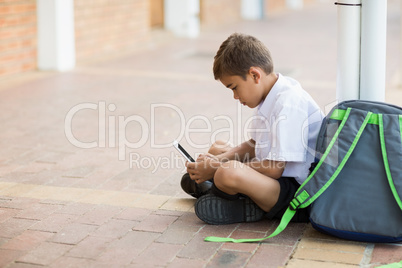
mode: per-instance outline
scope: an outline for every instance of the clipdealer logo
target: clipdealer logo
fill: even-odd
[[[278,124],[287,120],[286,116],[284,117],[267,119],[258,115],[251,116],[243,122],[241,104],[237,105],[236,116],[220,115],[210,118],[203,115],[195,115],[187,119],[184,113],[178,106],[168,103],[158,103],[150,104],[150,110],[148,115],[133,114],[128,116],[116,113],[118,109],[115,104],[102,101],[97,103],[87,102],[78,104],[72,107],[65,116],[64,127],[65,136],[70,143],[78,148],[84,149],[101,148],[118,148],[118,160],[125,161],[128,154],[131,167],[153,168],[155,172],[157,167],[167,168],[170,162],[170,167],[177,167],[186,161],[176,154],[162,157],[164,159],[153,159],[153,157],[142,156],[136,150],[144,146],[148,143],[151,149],[171,148],[173,140],[185,141],[194,149],[205,151],[223,134],[226,138],[227,142],[231,144],[239,144],[251,138],[251,133],[258,135],[272,135],[276,133]],[[168,111],[175,116],[175,123],[179,123],[178,134],[166,143],[158,140],[157,127],[164,121],[157,116]],[[91,120],[85,125],[92,125],[97,124],[97,134],[92,133],[90,141],[84,141],[80,135],[75,135],[73,128],[75,120],[82,123],[82,120]],[[191,135],[196,133],[209,136],[209,141],[201,144],[192,139]],[[126,129],[135,127],[135,137],[128,138]],[[275,147],[277,142],[274,138],[272,144],[260,144],[261,147]],[[308,127],[307,120],[301,125],[303,136]],[[255,128],[255,123],[259,121],[260,128]],[[308,148],[308,144],[302,144],[309,150],[315,150],[312,148]],[[129,153],[128,148],[135,151]],[[93,115],[88,117],[88,111]],[[95,112],[96,119],[92,118]],[[204,127],[200,128],[200,122]]]

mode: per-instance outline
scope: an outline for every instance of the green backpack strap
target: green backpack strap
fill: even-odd
[[[348,108],[343,114],[341,122],[326,150],[319,162],[313,171],[303,184],[299,188],[285,213],[283,215],[279,225],[273,233],[267,237],[255,239],[236,239],[210,236],[205,238],[205,241],[212,242],[231,242],[235,243],[254,242],[259,242],[277,235],[284,230],[295,214],[297,209],[306,207],[316,200],[330,185],[336,178],[349,158],[357,144],[363,132],[371,117],[372,113]],[[334,172],[328,176],[330,174],[321,174],[322,169],[321,166],[330,164],[330,165],[334,164],[334,158],[338,159],[339,153],[338,146],[334,146],[337,142],[340,135],[343,137],[342,133],[349,133],[350,136],[347,143],[341,145],[346,148],[346,152],[340,164],[336,166]],[[311,187],[317,191],[308,191],[307,187],[315,183],[316,181],[320,181],[322,185],[318,187]],[[357,120],[350,120],[350,123],[346,124],[352,113],[356,115]],[[323,175],[326,177],[318,180],[316,178]],[[314,176],[315,180],[311,181]]]
[[[384,164],[385,171],[391,191],[398,205],[402,209],[402,203],[401,199],[402,195],[402,164],[401,166],[402,158],[402,115],[378,114],[379,121],[379,132],[381,148]]]

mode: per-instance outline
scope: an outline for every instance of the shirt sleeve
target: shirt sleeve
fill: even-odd
[[[308,115],[308,108],[302,103],[298,103],[298,105],[279,105],[269,120],[269,129],[256,138],[260,141],[257,145],[259,150],[259,154],[258,158],[278,161],[295,162],[302,162],[306,160],[306,150],[308,142],[308,127],[307,123]]]

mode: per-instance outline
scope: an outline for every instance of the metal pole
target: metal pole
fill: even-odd
[[[387,0],[362,0],[362,11],[361,56],[360,94],[360,99],[376,101],[385,101],[385,80],[386,58],[386,34],[387,12]]]
[[[361,5],[361,0],[342,0],[335,3],[338,7],[338,34],[337,67],[337,97],[338,101],[353,99],[359,99],[360,75],[360,35]]]

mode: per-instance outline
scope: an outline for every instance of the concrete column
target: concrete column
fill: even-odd
[[[200,32],[200,20],[199,16],[200,10],[200,5],[199,0],[165,0],[165,14],[164,18],[165,18],[164,24],[166,29],[172,31],[176,36],[183,37],[188,37],[193,38],[198,36]]]
[[[361,71],[360,82],[360,99],[364,100],[381,101],[385,101],[385,81],[386,59],[386,36],[387,14],[387,0],[376,1],[370,0],[362,0],[361,29]]]
[[[263,0],[242,0],[241,3],[241,16],[243,19],[250,20],[259,20],[263,18],[264,11],[263,6]]]
[[[75,67],[75,47],[74,24],[74,0],[37,0],[37,18],[38,40],[38,68],[41,70],[49,70],[64,71],[72,69]]]
[[[360,34],[361,29],[360,27],[361,15],[361,0],[339,0],[337,3],[338,26],[337,63],[337,87],[336,85],[337,101],[341,101],[353,99],[359,99],[360,77]]]

